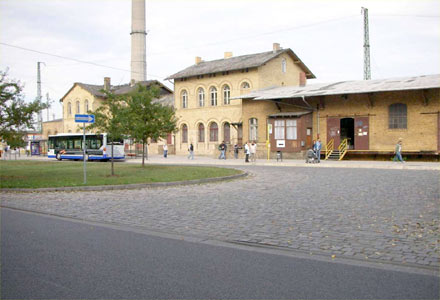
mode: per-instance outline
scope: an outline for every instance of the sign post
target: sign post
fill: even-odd
[[[86,177],[87,179],[86,170],[86,142],[85,127],[85,123],[94,123],[95,121],[95,116],[93,115],[87,115],[75,114],[75,122],[78,123],[83,123],[83,159],[84,179],[84,184],[86,184]]]

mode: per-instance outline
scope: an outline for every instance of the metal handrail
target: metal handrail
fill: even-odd
[[[345,155],[346,154],[349,147],[348,146],[348,138],[347,138],[343,140],[340,144],[338,148],[339,152],[339,160],[342,160]]]
[[[326,153],[325,157],[325,160],[327,160],[329,156],[330,156],[333,151],[334,143],[334,139],[332,139],[326,144],[326,148],[325,153]]]

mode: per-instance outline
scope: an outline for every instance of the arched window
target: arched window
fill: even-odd
[[[407,127],[407,104],[397,103],[389,106],[389,129],[406,129]]]
[[[188,106],[188,95],[186,90],[184,90],[184,92],[183,90],[181,94],[182,104],[182,108],[187,108]]]
[[[89,103],[87,99],[86,98],[84,105],[84,111],[86,114],[89,110]]]
[[[286,73],[287,65],[286,59],[284,57],[282,60],[282,65],[281,63],[282,67],[282,72],[285,73]]]
[[[228,85],[224,85],[223,88],[223,104],[225,105],[229,105],[230,103],[230,87]]]
[[[210,124],[210,141],[213,142],[218,141],[218,127],[217,123],[214,122]]]
[[[203,88],[199,88],[198,91],[198,95],[199,107],[204,107],[205,103],[205,93]]]
[[[183,124],[181,128],[182,134],[182,143],[187,143],[188,141],[188,128],[186,124]]]
[[[76,101],[76,114],[79,114],[80,112],[80,102],[78,101]]]
[[[249,140],[252,141],[257,141],[258,139],[258,121],[256,118],[253,118],[249,119]]]
[[[230,143],[230,125],[227,121],[225,124],[224,122],[223,129],[223,135],[224,135],[223,139],[226,143]]]
[[[198,141],[201,142],[205,142],[205,128],[203,124],[201,122],[198,126]]]
[[[217,106],[217,89],[215,87],[211,87],[210,90],[211,106]]]
[[[245,81],[245,83],[244,81],[241,85],[241,89],[249,89],[250,88],[250,84],[249,83]]]
[[[70,117],[72,115],[72,111],[71,104],[69,101],[67,104],[67,113]]]

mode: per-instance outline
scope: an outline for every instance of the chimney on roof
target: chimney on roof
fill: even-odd
[[[197,65],[202,62],[202,58],[198,56],[196,57],[195,58],[195,64]]]
[[[278,43],[273,43],[273,53],[275,53],[280,50],[281,50],[280,44]]]
[[[224,57],[225,59],[229,58],[233,56],[233,53],[231,52],[224,52]]]
[[[109,91],[110,89],[110,85],[111,81],[110,77],[104,77],[104,89],[105,91]]]

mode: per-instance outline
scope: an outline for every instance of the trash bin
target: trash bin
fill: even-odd
[[[282,151],[277,151],[277,155],[276,153],[277,159],[277,163],[280,159],[280,161],[283,161],[283,158]]]

